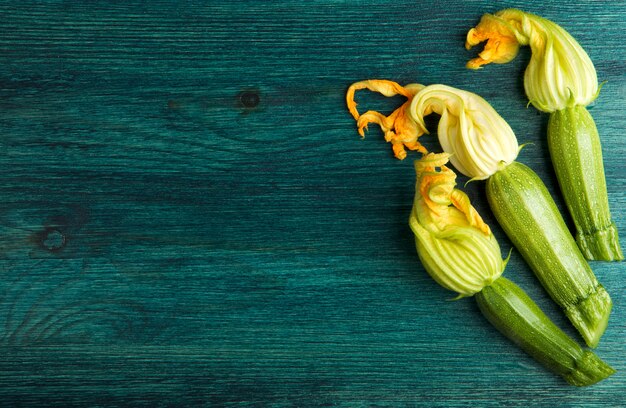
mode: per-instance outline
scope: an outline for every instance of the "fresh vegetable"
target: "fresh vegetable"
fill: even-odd
[[[478,293],[475,297],[482,314],[502,333],[539,362],[552,371],[560,375],[570,384],[577,386],[585,386],[593,384],[606,378],[616,371],[603,361],[592,351],[584,350],[573,340],[558,328],[541,310],[524,291],[508,279],[501,277]]]
[[[547,136],[551,157],[563,196],[576,228],[576,240],[585,257],[590,260],[624,260],[616,226],[610,214],[600,140],[595,122],[585,107],[600,94],[595,68],[588,55],[570,34],[553,22],[535,15],[514,9],[507,9],[493,14],[485,14],[478,25],[467,32],[467,49],[487,40],[484,50],[478,56],[467,63],[468,68],[476,69],[488,63],[506,63],[516,57],[520,45],[531,46],[532,55],[524,76],[524,87],[529,100],[537,109],[550,113]]]
[[[573,240],[545,185],[531,169],[519,162],[514,162],[495,173],[487,180],[487,195],[490,206],[498,221],[513,243],[534,271],[542,271],[536,275],[545,289],[562,308],[567,317],[580,332],[589,346],[596,347],[607,326],[612,306],[610,296],[598,281]]]
[[[418,138],[428,132],[423,118],[434,112],[441,116],[438,127],[438,137],[443,150],[450,155],[450,162],[461,172],[472,179],[487,179],[487,194],[490,205],[499,222],[516,247],[528,263],[552,299],[559,305],[590,347],[596,347],[607,325],[612,305],[611,298],[598,282],[574,241],[545,186],[533,171],[520,163],[515,162],[519,149],[515,135],[509,126],[486,101],[473,93],[442,85],[430,85],[421,88],[400,109],[405,111],[384,117],[379,121],[392,133],[400,128],[397,118],[410,119],[415,123],[409,125],[402,123],[402,138],[395,144],[402,143],[418,150]],[[352,112],[362,129],[377,116],[371,115],[365,121],[354,108]],[[349,108],[355,103],[348,101]]]
[[[613,374],[614,370],[592,352],[583,349],[556,326],[540,309],[525,292],[512,282],[501,276],[507,262],[502,260],[499,246],[491,231],[471,204],[469,198],[462,191],[455,188],[456,174],[446,166],[450,156],[446,153],[436,154],[430,153],[415,162],[417,177],[414,203],[409,222],[414,233],[417,252],[426,270],[432,278],[445,288],[457,292],[459,298],[474,295],[482,314],[502,333],[548,369],[561,376],[570,384],[578,386],[591,385]]]

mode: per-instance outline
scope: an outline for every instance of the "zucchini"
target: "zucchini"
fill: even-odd
[[[616,226],[611,217],[604,171],[600,139],[594,120],[584,106],[578,105],[552,112],[548,124],[548,146],[561,191],[576,228],[576,240],[584,256],[590,260],[602,260],[607,261],[624,259]]]
[[[398,145],[424,151],[417,139],[427,131],[424,117],[434,112],[440,114],[437,135],[446,157],[426,155],[430,159],[418,161],[419,166],[432,166],[430,160],[447,162],[448,158],[460,172],[473,179],[486,179],[488,200],[500,224],[531,267],[549,294],[562,309],[590,347],[596,347],[607,325],[612,305],[609,295],[598,282],[569,231],[545,185],[533,171],[515,160],[519,151],[517,140],[511,128],[489,103],[476,94],[440,84],[412,87],[410,91],[393,82],[377,80],[352,84],[351,90],[365,87],[379,91],[386,95],[396,94],[409,95],[415,92],[411,99],[387,117],[371,111],[359,116],[353,97],[353,90],[348,92],[348,107],[355,117],[361,132],[368,123],[379,123],[397,154]],[[461,296],[470,296],[498,277],[492,267],[487,277],[483,276],[487,271],[474,270],[474,279],[460,279],[458,264],[472,258],[465,250],[469,238],[460,233],[458,239],[432,241],[416,222],[411,224],[424,249],[420,256],[436,280],[452,290],[457,290]],[[440,221],[450,210],[443,210],[434,217]],[[448,269],[447,280],[442,279],[443,264]],[[427,177],[425,170],[417,173]],[[436,195],[448,191],[442,188]],[[452,252],[456,256],[441,255]],[[457,204],[468,201],[462,198]],[[423,224],[432,224],[424,219]]]
[[[489,178],[486,185],[487,197],[491,208],[498,221],[515,246],[529,265],[551,298],[561,307],[568,318],[580,333],[589,347],[596,347],[607,325],[612,306],[612,302],[610,296],[596,278],[577,246],[547,189],[536,173],[522,163],[514,162],[503,167]]]
[[[595,354],[588,350],[584,350],[553,323],[522,289],[504,277],[500,277],[474,296],[480,310],[487,320],[503,334],[548,369],[561,376],[570,384],[577,386],[588,386],[604,379],[616,372]]]

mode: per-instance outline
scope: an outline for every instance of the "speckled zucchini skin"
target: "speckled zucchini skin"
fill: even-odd
[[[494,173],[487,181],[487,195],[489,203],[498,221],[517,249],[522,255],[552,299],[559,305],[590,347],[596,347],[606,327],[612,306],[612,302],[608,294],[598,282],[593,272],[577,246],[545,185],[531,169],[517,161]]]
[[[536,360],[548,369],[561,376],[569,383],[576,386],[585,386],[593,384],[606,378],[616,372],[592,352],[583,349],[552,322],[522,289],[504,277],[500,277],[490,285],[474,296],[482,313],[500,332],[519,346]]]
[[[609,207],[600,140],[594,120],[584,106],[575,106],[551,113],[548,125],[548,144],[553,164],[565,202],[576,226],[576,240],[583,254],[587,259],[611,261],[624,259],[616,226],[611,217]]]

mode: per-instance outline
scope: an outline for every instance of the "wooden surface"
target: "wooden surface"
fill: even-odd
[[[0,400],[2,405],[123,406],[417,406],[440,407],[491,406],[619,406],[626,403],[626,265],[594,262],[592,268],[614,299],[614,311],[597,353],[620,371],[612,378],[591,388],[576,389],[549,373],[503,338],[482,318],[473,300],[449,301],[454,295],[437,286],[421,268],[407,223],[414,190],[413,157],[397,162],[376,126],[361,141],[342,100],[349,83],[367,78],[386,78],[401,82],[444,83],[480,93],[509,121],[521,143],[530,142],[518,158],[538,172],[553,192],[556,186],[544,138],[547,116],[527,107],[521,77],[530,54],[525,48],[514,62],[473,72],[463,66],[476,53],[464,50],[464,34],[485,13],[514,5],[557,21],[581,42],[595,63],[600,81],[608,81],[591,111],[601,133],[612,213],[626,245],[626,143],[624,139],[626,96],[626,5],[624,1],[503,2],[471,1],[282,1],[103,2],[1,2],[0,7],[0,336]],[[581,342],[515,251],[505,275],[523,287],[562,328]],[[486,206],[484,183],[475,182],[465,189],[499,238],[504,255],[511,247]],[[402,101],[361,94],[359,103],[388,111]],[[434,135],[426,144],[439,150]]]

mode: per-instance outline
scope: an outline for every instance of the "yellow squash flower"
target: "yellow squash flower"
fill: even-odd
[[[460,172],[473,179],[487,179],[504,165],[514,161],[518,154],[519,148],[516,137],[509,125],[494,109],[489,103],[479,96],[473,93],[444,85],[430,85],[425,87],[413,97],[409,110],[409,114],[418,127],[418,134],[427,133],[424,117],[434,112],[441,115],[437,131],[440,144],[445,152],[451,154],[450,161]]]
[[[456,174],[445,165],[451,156],[446,153],[437,154],[429,153],[415,163],[417,178],[415,199],[409,222],[411,228],[415,235],[417,251],[425,268],[432,278],[445,288],[457,292],[460,297],[472,296],[497,279],[503,272],[506,262],[502,260],[499,246],[491,231],[471,204],[466,194],[456,188]]]
[[[537,109],[547,112],[552,112],[577,105],[586,106],[596,98],[599,92],[596,71],[588,55],[572,36],[557,24],[541,17],[515,9],[507,9],[493,14],[485,14],[477,26],[468,31],[466,43],[467,50],[481,42],[487,41],[484,49],[477,58],[470,60],[467,64],[468,68],[476,69],[488,63],[505,63],[511,61],[517,54],[520,45],[530,45],[532,53],[531,59],[525,72],[524,87],[529,100]]]
[[[450,154],[450,162],[462,173],[474,179],[485,179],[496,172],[502,165],[513,162],[517,156],[519,148],[516,138],[511,128],[485,100],[476,94],[444,85],[429,85],[413,84],[402,86],[394,82],[385,80],[366,80],[354,84],[349,87],[346,97],[348,108],[357,123],[359,133],[362,137],[369,123],[379,124],[385,135],[385,139],[392,144],[395,156],[399,159],[404,159],[407,154],[405,148],[427,153],[426,149],[418,141],[419,137],[428,132],[423,118],[433,112],[441,115],[438,129],[438,137],[443,150]],[[361,89],[368,89],[387,96],[404,95],[408,100],[388,117],[376,111],[368,111],[362,115],[358,113],[354,99],[355,91]]]

